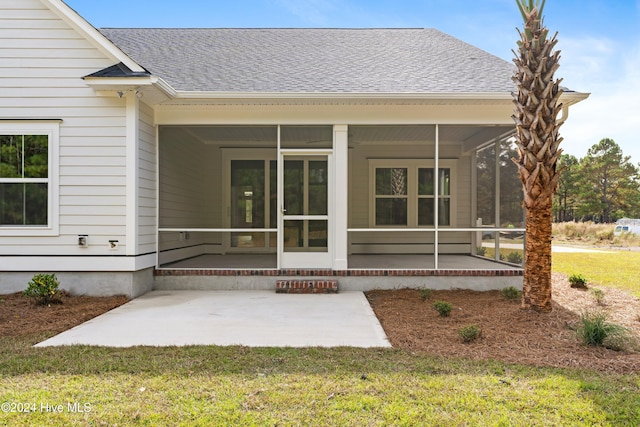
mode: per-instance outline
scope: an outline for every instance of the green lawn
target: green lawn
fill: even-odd
[[[351,426],[374,425],[506,425],[637,425],[640,420],[640,375],[608,375],[588,371],[533,368],[488,361],[484,362],[429,357],[395,349],[252,349],[237,347],[142,348],[122,349],[79,347],[34,349],[23,343],[2,338],[0,342],[0,401],[29,406],[30,413],[5,412],[0,414],[0,425],[76,425],[244,425],[340,425]],[[51,413],[58,405],[62,405],[62,413]]]
[[[627,290],[640,297],[640,252],[620,251],[608,251],[604,253],[554,253],[552,257],[553,271],[568,274],[583,274],[588,280],[589,284],[620,288]]]

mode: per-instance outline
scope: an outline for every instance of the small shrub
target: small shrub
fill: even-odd
[[[431,298],[433,292],[432,290],[428,288],[425,288],[420,290],[420,296],[422,301],[425,301]]]
[[[586,289],[587,287],[587,280],[583,275],[579,274],[572,274],[573,275],[570,275],[568,281],[569,279],[570,286],[573,288]]]
[[[603,290],[598,288],[593,288],[589,290],[591,294],[599,305],[603,305],[604,304],[604,300],[605,294]]]
[[[507,254],[507,260],[509,263],[520,264],[521,264],[523,259],[522,255],[518,252],[511,252]]]
[[[478,246],[476,250],[476,254],[480,256],[485,256],[487,251],[487,248],[483,246]]]
[[[55,275],[56,274],[36,274],[28,284],[27,288],[23,293],[24,295],[35,299],[37,303],[42,305],[59,302],[59,282]]]
[[[433,305],[434,309],[438,312],[441,317],[448,317],[453,307],[450,303],[442,301],[436,301]]]
[[[500,293],[503,298],[507,300],[516,300],[521,298],[522,292],[516,288],[512,286],[510,286],[500,290]]]
[[[481,330],[479,326],[475,325],[468,325],[463,327],[459,330],[459,334],[463,342],[464,343],[468,343],[473,341],[477,339],[481,334]]]
[[[601,346],[618,351],[623,349],[632,342],[632,338],[628,330],[622,326],[614,323],[607,322],[607,317],[605,313],[599,312],[586,312],[581,315],[580,325],[577,330],[579,336],[585,345],[594,346]]]

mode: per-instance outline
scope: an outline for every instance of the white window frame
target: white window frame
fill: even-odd
[[[420,196],[418,193],[418,169],[423,168],[435,169],[435,160],[431,159],[369,159],[369,224],[371,228],[416,228],[435,229],[435,225],[418,225],[418,198],[436,198],[438,189],[434,189],[435,193],[433,197]],[[407,168],[407,225],[376,225],[376,181],[375,176],[377,168]],[[457,222],[457,160],[445,159],[439,159],[439,169],[450,169],[450,193],[447,197],[450,201],[450,212],[449,225],[438,225],[438,228],[451,228],[456,226]]]
[[[0,225],[0,236],[59,236],[59,145],[60,121],[17,120],[19,121],[0,121],[0,135],[48,135],[48,177],[47,181],[48,187],[48,207],[47,218],[48,224],[43,226],[18,226]],[[15,182],[14,178],[4,178],[0,177],[0,183]]]

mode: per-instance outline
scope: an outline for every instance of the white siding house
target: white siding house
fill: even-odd
[[[0,0],[0,293],[23,290],[34,272],[56,272],[67,291],[95,295],[123,293],[134,297],[154,288],[188,287],[224,289],[273,287],[269,277],[317,276],[338,278],[350,289],[387,286],[437,286],[500,287],[521,281],[522,226],[515,170],[508,159],[512,132],[511,64],[436,30],[210,29],[95,29],[61,0]],[[588,96],[568,89],[563,96],[565,110]],[[385,284],[360,279],[375,275],[390,277]]]

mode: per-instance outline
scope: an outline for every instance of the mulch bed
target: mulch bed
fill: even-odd
[[[72,296],[63,292],[60,299],[60,303],[47,305],[37,305],[33,299],[26,297],[19,293],[0,295],[0,336],[19,336],[43,333],[57,334],[82,323],[129,301],[126,296],[99,297],[79,296]]]
[[[603,310],[609,314],[610,321],[623,325],[636,337],[640,337],[640,299],[624,292],[613,289],[602,288],[605,292],[604,304],[598,304],[588,291],[571,288],[563,275],[553,274],[553,312],[541,314],[521,309],[519,301],[510,301],[503,299],[498,291],[478,292],[465,290],[437,291],[426,301],[421,300],[419,291],[408,289],[388,291],[369,291],[366,295],[393,346],[430,354],[477,359],[491,359],[537,366],[584,368],[602,371],[623,373],[640,372],[640,353],[633,349],[619,351],[582,345],[575,331],[582,312],[586,310]],[[463,343],[459,335],[459,329],[473,323],[481,328],[481,337],[470,343]],[[431,304],[437,300],[450,302],[454,306],[450,317],[441,317]]]

